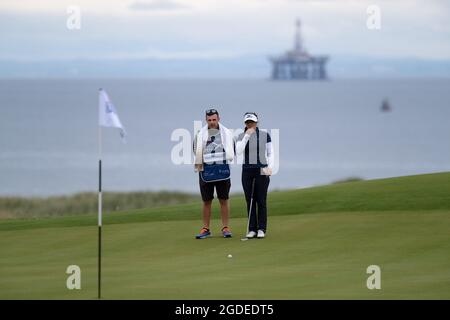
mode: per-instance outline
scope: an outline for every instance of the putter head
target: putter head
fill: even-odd
[[[241,238],[241,241],[246,241],[250,239],[247,238]]]

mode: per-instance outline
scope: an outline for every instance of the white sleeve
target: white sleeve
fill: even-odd
[[[241,155],[244,151],[247,143],[250,138],[250,135],[246,133],[242,139],[242,140],[236,142],[236,153],[237,155]]]
[[[266,142],[266,154],[268,162],[268,167],[271,169],[273,169],[274,165],[274,154],[272,142],[268,142],[267,144]]]
[[[193,141],[193,153],[196,154],[197,144],[197,135],[196,133]]]

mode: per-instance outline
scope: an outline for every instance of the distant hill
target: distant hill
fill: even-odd
[[[270,53],[258,55],[233,58],[197,59],[136,59],[132,60],[122,59],[89,60],[85,59],[76,60],[40,61],[29,62],[21,61],[0,60],[0,78],[84,78],[113,77],[186,78],[247,78],[270,79],[271,65],[267,58]],[[426,60],[414,58],[389,58],[331,55],[328,67],[329,78],[370,78],[437,77],[450,78],[450,60]]]

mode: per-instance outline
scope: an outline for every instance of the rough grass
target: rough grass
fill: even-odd
[[[98,198],[98,193],[86,192],[68,196],[56,196],[43,198],[5,197],[0,197],[0,218],[32,218],[53,217],[69,215],[80,215],[93,214],[97,212]],[[112,212],[167,205],[181,204],[195,201],[201,198],[197,195],[179,192],[159,191],[161,192],[103,192],[103,207],[106,212]]]

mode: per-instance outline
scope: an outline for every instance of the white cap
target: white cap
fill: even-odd
[[[258,122],[258,118],[257,118],[256,114],[252,113],[246,113],[244,116],[244,124],[247,120],[248,121]]]

